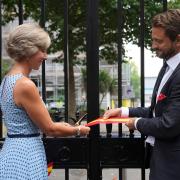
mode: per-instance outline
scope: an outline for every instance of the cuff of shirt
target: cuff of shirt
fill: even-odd
[[[136,118],[134,122],[134,126],[137,130],[137,123],[139,119],[142,119],[140,118]]]
[[[125,117],[123,118],[129,117],[129,108],[127,107],[121,107],[121,117]]]

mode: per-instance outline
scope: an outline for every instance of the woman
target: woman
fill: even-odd
[[[91,131],[88,127],[82,126],[73,127],[66,123],[57,123],[53,122],[39,95],[38,89],[33,82],[28,78],[32,70],[38,70],[43,61],[47,60],[47,55],[46,51],[50,44],[50,39],[48,34],[36,24],[23,24],[15,28],[9,35],[7,39],[6,48],[8,54],[15,62],[12,68],[2,81],[0,88],[0,104],[5,124],[7,128],[7,136],[2,149],[0,152],[0,180],[47,180],[47,166],[44,148],[40,135],[40,130],[47,135],[53,136],[57,136],[86,135]]]

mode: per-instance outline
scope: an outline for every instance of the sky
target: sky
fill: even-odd
[[[144,61],[145,67],[145,77],[153,77],[157,76],[160,69],[162,65],[163,61],[162,59],[158,58],[153,54],[152,53],[150,50],[145,49],[145,63]],[[126,48],[127,50],[127,56],[128,56],[132,57],[132,61],[134,61],[137,66],[139,70],[139,75],[140,73],[140,48],[138,46],[130,44],[128,44]]]

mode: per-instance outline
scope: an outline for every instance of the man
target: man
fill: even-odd
[[[134,108],[125,108],[125,107],[113,109],[105,112],[104,117],[105,119],[112,116],[131,117],[138,117],[130,120],[126,125],[131,129],[136,129],[146,136],[147,136],[146,142],[149,143],[152,148],[152,153],[150,163],[150,180],[180,180],[180,9],[174,9],[157,15],[153,18],[152,25],[152,47],[155,51],[158,57],[164,59],[165,65],[161,70],[158,76],[154,89],[152,97],[151,106],[147,108],[140,107]]]

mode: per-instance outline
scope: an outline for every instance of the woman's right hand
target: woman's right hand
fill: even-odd
[[[83,125],[78,125],[80,126],[77,126],[78,131],[79,129],[79,135],[84,136],[88,135],[90,131],[90,128]]]

